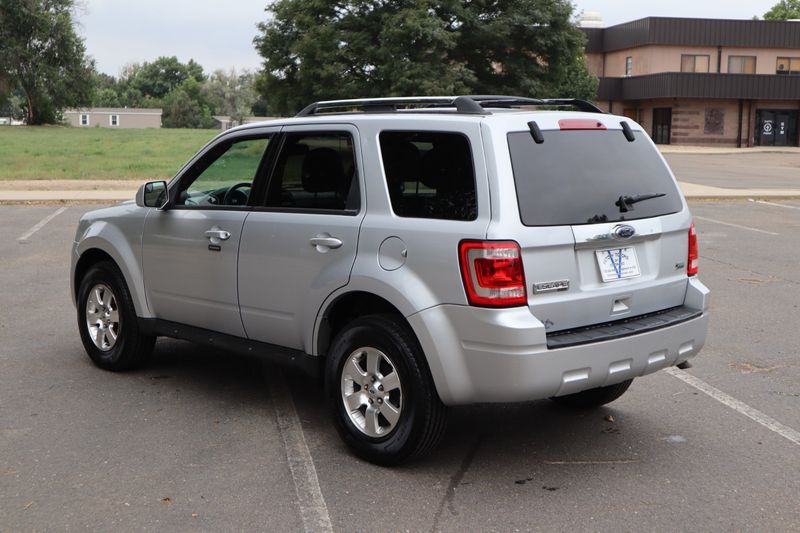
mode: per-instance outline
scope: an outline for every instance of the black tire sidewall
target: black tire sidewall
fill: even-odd
[[[87,353],[96,366],[109,370],[125,370],[133,366],[135,362],[136,339],[138,335],[137,318],[127,286],[117,267],[110,263],[104,262],[91,267],[81,281],[77,296],[77,316],[79,329],[82,342]],[[97,284],[103,284],[109,287],[113,292],[117,302],[120,321],[120,332],[117,340],[112,350],[102,351],[96,346],[90,336],[86,322],[86,308],[90,290]]]
[[[326,362],[326,391],[337,428],[343,440],[363,458],[379,464],[390,465],[399,463],[413,453],[424,429],[429,408],[425,403],[433,395],[432,384],[425,373],[426,369],[418,359],[421,352],[414,338],[403,331],[402,326],[381,317],[365,317],[355,321],[334,340]],[[372,347],[385,353],[393,362],[400,381],[403,395],[401,416],[394,430],[388,435],[376,439],[365,435],[352,423],[341,398],[341,376],[345,365],[353,351],[364,347]],[[439,401],[437,396],[433,401]]]

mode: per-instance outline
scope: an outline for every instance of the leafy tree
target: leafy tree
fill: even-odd
[[[74,0],[0,0],[0,76],[6,83],[6,95],[18,89],[24,95],[26,120],[29,125],[56,122],[62,110],[67,107],[88,104],[91,98],[93,64],[86,56],[83,41],[75,32],[72,20]]]
[[[25,101],[24,94],[19,90],[7,93],[5,97],[0,97],[0,117],[10,117],[16,120],[21,120],[25,118],[25,110],[24,105]]]
[[[160,57],[151,63],[147,62],[140,65],[134,64],[128,67],[129,71],[126,77],[127,84],[130,88],[154,99],[162,98],[190,77],[198,82],[203,82],[205,78],[202,67],[191,59],[187,64],[181,63],[174,55],[172,57]]]
[[[252,108],[258,99],[255,88],[255,75],[247,71],[238,74],[234,68],[228,72],[218,70],[211,74],[203,87],[203,93],[216,114],[229,116],[240,125],[248,115],[252,115]]]
[[[763,15],[765,20],[779,20],[800,19],[800,0],[781,0],[776,4],[767,12]]]
[[[213,121],[208,103],[202,93],[202,86],[195,78],[191,77],[185,80],[164,97],[162,104],[163,109],[162,122],[164,127],[171,128],[209,128],[213,126]]]
[[[572,5],[566,0],[442,0],[437,2],[421,0],[351,0],[340,2],[279,0],[266,7],[271,17],[259,25],[260,34],[254,41],[265,65],[258,81],[258,91],[269,100],[273,112],[290,114],[315,99],[421,94],[508,93],[536,96],[569,96],[594,98],[597,80],[588,73],[583,58],[584,35],[571,23]]]

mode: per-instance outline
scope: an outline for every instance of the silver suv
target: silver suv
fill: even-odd
[[[314,103],[296,117],[235,128],[216,137],[169,181],[143,184],[134,201],[88,213],[79,222],[71,259],[72,286],[82,342],[95,365],[108,370],[125,370],[146,362],[157,336],[183,338],[321,373],[341,438],[361,457],[380,464],[396,464],[432,449],[444,431],[447,407],[478,402],[515,402],[547,398],[574,407],[600,406],[621,396],[636,377],[688,362],[705,344],[709,290],[698,280],[698,244],[688,207],[669,168],[641,126],[627,118],[606,114],[584,101],[464,96],[336,101]]]

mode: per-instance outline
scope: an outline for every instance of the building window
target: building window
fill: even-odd
[[[117,115],[110,115],[109,119],[109,123],[111,127],[117,127],[119,124],[119,116]]]
[[[755,74],[756,70],[756,56],[729,56],[728,61],[728,73],[735,74]]]
[[[711,135],[724,135],[724,128],[725,110],[720,108],[705,108],[704,134]]]
[[[87,114],[81,114],[80,117],[80,125],[83,126],[88,126],[89,124],[89,115]]]
[[[709,72],[710,56],[708,55],[691,55],[683,54],[681,57],[681,72],[700,72],[705,73]]]
[[[625,70],[625,76],[632,76],[632,73],[633,61],[631,56],[627,56],[629,57],[626,57]]]
[[[776,73],[783,75],[791,74],[795,75],[800,74],[800,57],[778,57],[776,67]]]

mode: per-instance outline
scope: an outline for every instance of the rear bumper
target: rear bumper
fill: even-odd
[[[425,352],[440,397],[445,404],[454,405],[482,402],[516,402],[563,395],[617,383],[681,363],[696,355],[704,344],[708,325],[708,290],[696,278],[689,281],[685,305],[703,312],[699,316],[674,325],[610,340],[548,350],[544,326],[525,308],[502,309],[498,310],[452,305],[437,306],[413,315],[409,319]]]

